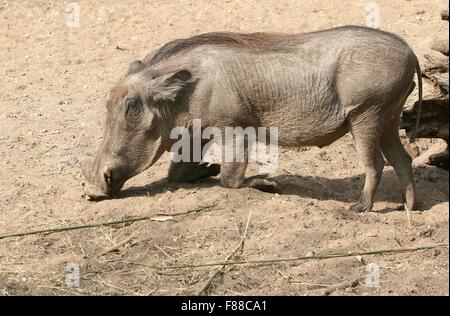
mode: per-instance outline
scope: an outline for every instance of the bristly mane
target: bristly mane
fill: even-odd
[[[347,29],[355,31],[367,31],[387,34],[395,38],[401,39],[397,36],[383,31],[356,25],[339,26],[334,28],[305,33],[290,34],[280,33],[266,33],[262,32],[254,33],[215,32],[202,34],[186,39],[178,39],[170,42],[164,45],[153,53],[147,56],[144,60],[145,66],[151,66],[176,55],[180,53],[187,52],[197,47],[204,45],[219,45],[231,47],[239,47],[251,49],[259,51],[274,52],[286,51],[313,35],[320,33],[331,33],[343,29]]]
[[[283,50],[290,46],[294,45],[299,37],[299,34],[265,33],[250,33],[246,34],[242,33],[215,32],[213,33],[207,33],[184,39],[179,39],[169,42],[154,52],[153,54],[146,57],[144,62],[148,66],[154,65],[164,60],[174,56],[182,52],[186,52],[203,45],[218,45],[239,47],[267,51],[276,51]]]

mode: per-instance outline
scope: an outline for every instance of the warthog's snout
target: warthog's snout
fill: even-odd
[[[89,183],[93,184],[97,187],[105,194],[113,194],[119,191],[123,186],[128,177],[124,175],[126,174],[124,168],[115,165],[110,163],[101,163],[94,161],[90,161],[82,164],[82,170],[83,174]]]

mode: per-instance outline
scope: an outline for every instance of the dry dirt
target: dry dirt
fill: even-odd
[[[408,228],[397,178],[392,168],[387,165],[377,194],[374,212],[354,215],[346,209],[357,200],[364,178],[363,167],[358,161],[351,137],[347,135],[329,147],[282,151],[277,176],[284,194],[278,195],[247,189],[232,190],[219,187],[216,179],[185,185],[168,184],[165,177],[169,159],[167,154],[151,168],[128,182],[121,198],[94,203],[81,198],[83,178],[77,161],[93,155],[101,138],[104,114],[104,96],[107,90],[126,69],[130,61],[144,56],[167,41],[209,31],[225,30],[247,32],[258,31],[303,32],[348,24],[364,24],[367,1],[298,1],[287,0],[253,1],[120,1],[78,1],[81,9],[81,28],[65,27],[65,3],[61,1],[4,1],[0,2],[0,44],[2,56],[0,86],[0,154],[0,234],[12,232],[108,221],[134,216],[187,211],[205,204],[218,203],[212,209],[162,222],[147,221],[66,232],[0,239],[0,295],[111,295],[185,295],[195,293],[217,267],[208,267],[177,270],[156,270],[144,265],[161,266],[224,260],[240,242],[248,215],[252,211],[241,259],[257,259],[298,256],[314,253],[368,250],[419,246],[448,242],[448,172],[426,165],[419,156],[414,167],[420,210],[412,212],[412,227]],[[364,265],[354,257],[229,267],[211,286],[209,295],[320,295],[325,286],[367,275],[365,264],[374,263],[378,265],[381,275],[379,288],[368,287],[364,282],[354,288],[336,291],[335,295],[449,295],[448,247],[400,254],[363,256]],[[430,53],[428,42],[436,32],[446,31],[449,26],[438,17],[446,2],[440,0],[377,1],[381,7],[381,28],[404,36],[423,62],[423,54]],[[65,266],[72,262],[82,267],[80,288],[67,288]],[[419,140],[419,149],[442,147],[439,141]],[[102,252],[130,237],[130,242],[102,256]],[[406,104],[411,105],[417,98],[417,89]],[[259,169],[252,167],[248,174],[254,174]]]

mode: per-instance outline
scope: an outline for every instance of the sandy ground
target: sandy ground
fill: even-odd
[[[0,84],[0,234],[4,233],[107,221],[136,216],[187,211],[202,205],[216,203],[212,209],[162,222],[147,221],[59,233],[0,239],[0,295],[85,295],[89,294],[184,295],[195,293],[218,267],[208,267],[177,270],[155,270],[147,265],[163,266],[224,260],[239,243],[250,211],[252,212],[241,259],[279,258],[329,252],[358,251],[448,243],[448,172],[426,165],[420,159],[414,164],[420,210],[412,213],[412,227],[408,228],[397,177],[391,167],[386,167],[376,198],[374,212],[354,215],[346,209],[357,200],[364,180],[363,167],[358,160],[350,135],[323,149],[281,150],[279,171],[274,175],[281,183],[282,196],[249,189],[232,190],[219,187],[216,179],[185,185],[168,184],[165,178],[169,160],[167,154],[151,168],[128,182],[122,198],[94,203],[81,198],[83,177],[77,162],[92,156],[100,141],[105,111],[104,98],[106,91],[127,68],[130,61],[141,58],[167,41],[209,31],[260,31],[303,32],[348,24],[364,25],[367,1],[296,0],[250,1],[116,1],[77,1],[81,9],[80,29],[65,27],[65,2],[34,1],[0,1],[0,49],[2,56]],[[375,263],[381,274],[379,287],[369,287],[363,282],[355,288],[336,291],[333,295],[448,295],[448,248],[387,255],[363,256],[363,263],[355,257],[228,267],[213,283],[209,295],[321,295],[325,286],[368,275],[367,264]],[[382,29],[404,36],[423,62],[423,54],[429,53],[428,42],[436,32],[446,31],[449,25],[440,21],[439,14],[445,4],[442,0],[380,1]],[[71,263],[80,265],[81,283],[79,288],[66,287],[66,266]],[[437,141],[420,140],[419,151],[443,145]],[[128,239],[129,241],[115,251],[100,255],[107,249]],[[417,89],[406,103],[410,106],[417,98]],[[247,174],[254,174],[259,169],[252,167]]]

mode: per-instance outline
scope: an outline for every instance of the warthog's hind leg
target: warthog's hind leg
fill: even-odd
[[[379,145],[379,133],[381,126],[377,121],[378,120],[371,118],[373,119],[364,119],[352,124],[352,128],[351,129],[358,153],[365,167],[365,182],[359,202],[351,206],[351,211],[361,212],[370,211],[373,206],[374,197],[380,180],[381,178],[384,165],[384,162]]]
[[[391,120],[385,127],[380,142],[383,153],[394,169],[400,181],[402,191],[404,199],[409,210],[414,210],[416,206],[415,189],[412,166],[411,167],[412,159],[405,150],[400,140],[398,127],[399,123],[399,119],[396,117]]]

